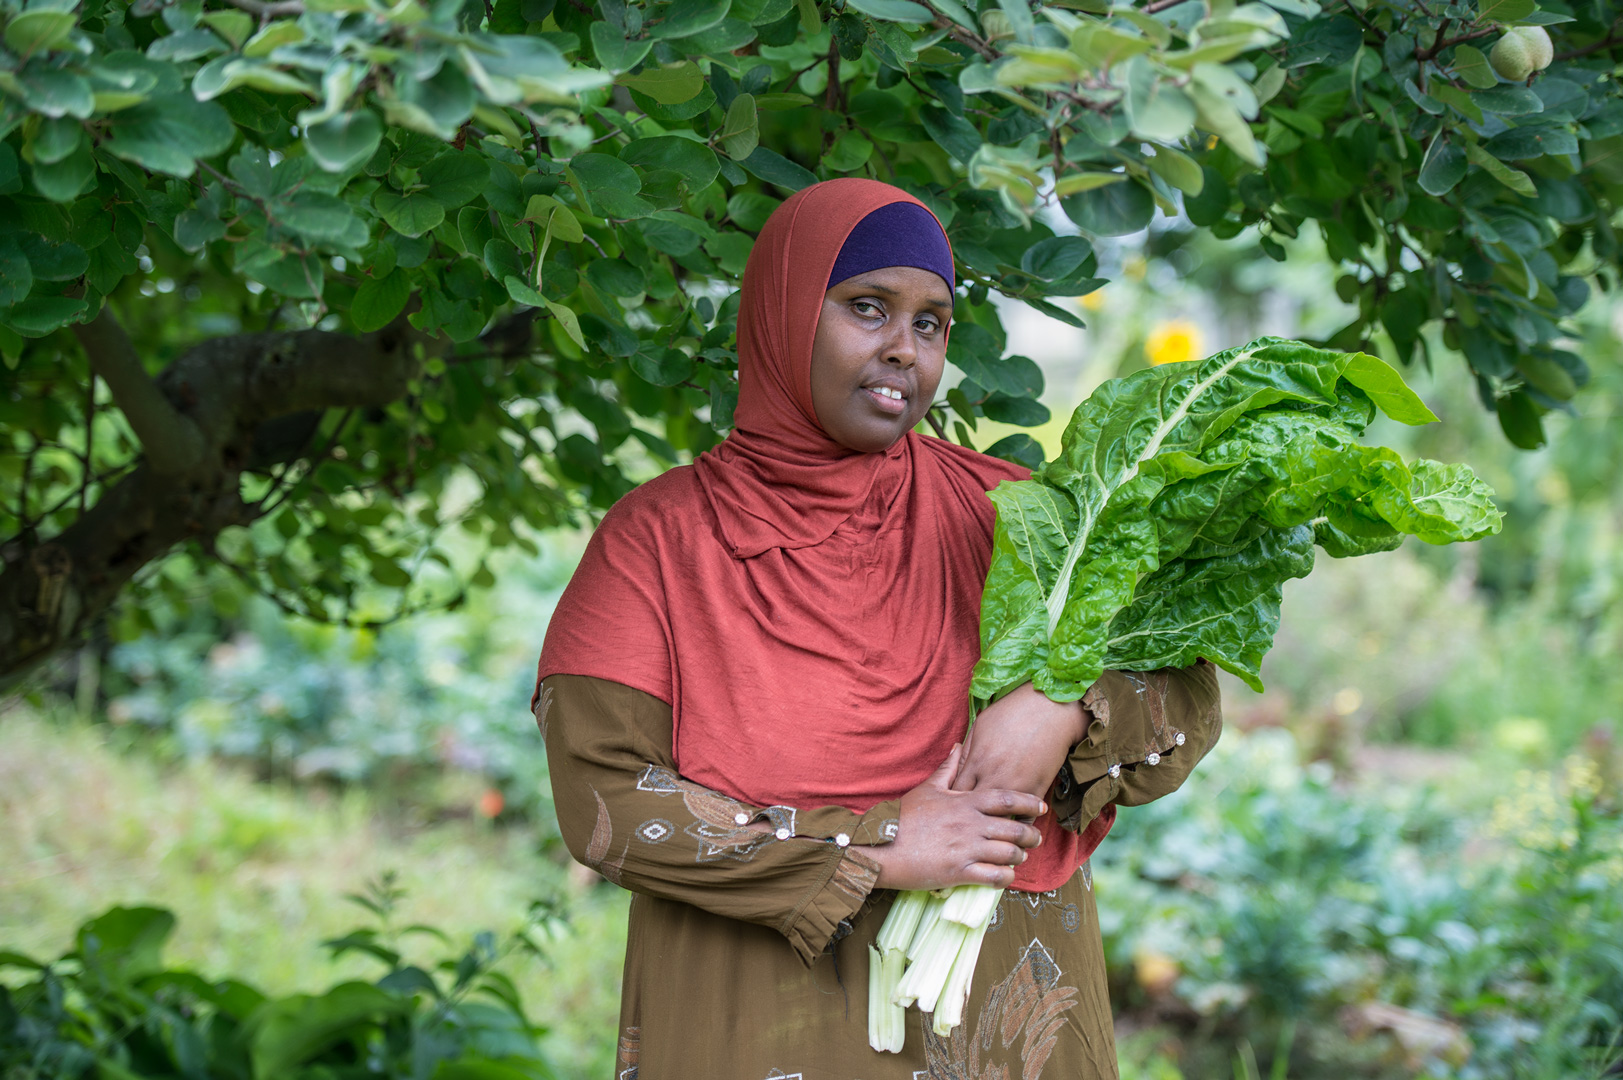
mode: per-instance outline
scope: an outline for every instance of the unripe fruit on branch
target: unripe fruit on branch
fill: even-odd
[[[1546,30],[1539,26],[1523,26],[1509,29],[1493,47],[1489,57],[1493,69],[1502,77],[1511,81],[1522,81],[1547,67],[1553,61],[1553,45]]]

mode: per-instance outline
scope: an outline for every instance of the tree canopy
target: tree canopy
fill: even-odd
[[[1328,345],[1382,348],[1406,363],[1459,354],[1514,444],[1539,446],[1543,414],[1568,407],[1588,373],[1564,344],[1564,320],[1617,277],[1613,216],[1623,192],[1622,24],[1603,0],[1337,0],[1065,0],[1049,5],[1020,0],[377,0],[0,0],[0,439],[0,675],[15,675],[85,633],[122,595],[138,622],[165,587],[164,558],[188,549],[305,616],[372,623],[491,583],[479,553],[604,507],[659,466],[688,460],[726,436],[736,396],[736,288],[755,233],[784,196],[823,177],[869,175],[911,190],[947,224],[962,276],[949,359],[963,377],[929,416],[938,433],[1020,461],[1041,458],[1026,435],[982,445],[980,418],[1029,427],[1047,420],[1040,369],[1008,351],[992,291],[1079,326],[1076,298],[1102,286],[1094,241],[1142,231],[1159,215],[1287,257],[1280,240],[1316,226],[1357,315]]]

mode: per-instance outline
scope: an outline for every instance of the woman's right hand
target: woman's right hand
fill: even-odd
[[[1026,859],[1026,849],[1036,847],[1042,838],[1035,827],[1014,819],[1039,817],[1047,808],[1039,797],[1018,791],[995,789],[956,791],[951,789],[963,752],[960,744],[933,775],[902,797],[897,836],[891,843],[857,848],[881,866],[876,887],[903,890],[938,889],[967,883],[1006,887],[1014,880],[1016,867]]]

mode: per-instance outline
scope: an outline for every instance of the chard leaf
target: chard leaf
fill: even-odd
[[[1393,450],[1356,442],[1378,410],[1409,425],[1436,419],[1393,368],[1371,355],[1339,353],[1273,337],[1196,362],[1152,368],[1106,384],[1076,411],[1065,431],[1060,454],[1026,481],[1002,483],[992,494],[998,517],[981,615],[982,655],[971,686],[975,699],[986,702],[1029,680],[1054,700],[1078,699],[1106,667],[1140,670],[1210,659],[1260,689],[1259,665],[1277,630],[1283,582],[1311,571],[1316,543],[1336,558],[1391,549],[1409,534],[1431,543],[1465,542],[1499,530],[1500,515],[1487,488],[1466,466],[1423,461],[1409,465]]]

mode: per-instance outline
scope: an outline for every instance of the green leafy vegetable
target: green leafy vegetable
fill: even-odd
[[[1422,461],[1409,465],[1390,449],[1355,442],[1378,409],[1406,424],[1436,419],[1391,367],[1364,353],[1345,354],[1265,337],[1200,362],[1156,367],[1106,385],[1076,411],[1065,433],[1062,452],[1027,482],[1006,482],[991,494],[999,516],[982,612],[982,659],[974,671],[973,694],[985,702],[1029,680],[1055,700],[1075,700],[1108,667],[1136,669],[1187,665],[1204,656],[1261,689],[1258,667],[1277,627],[1282,584],[1311,570],[1315,542],[1336,557],[1392,548],[1407,534],[1434,544],[1476,539],[1500,528],[1489,490],[1467,467]]]

